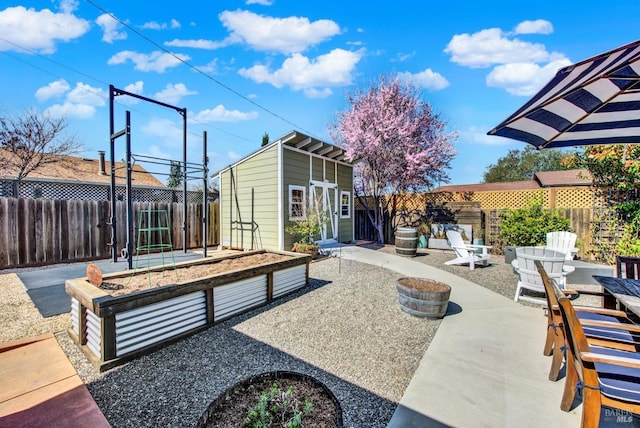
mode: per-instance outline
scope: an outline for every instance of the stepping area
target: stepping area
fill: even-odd
[[[0,382],[3,386],[0,390],[0,427],[22,427],[55,426],[71,428],[80,427],[104,428],[110,425],[94,401],[91,395],[53,336],[51,334],[38,337],[8,342],[0,345]]]

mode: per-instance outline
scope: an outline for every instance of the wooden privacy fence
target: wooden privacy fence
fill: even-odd
[[[615,212],[611,208],[615,203],[629,199],[629,195],[621,195],[612,190],[587,187],[564,187],[529,190],[483,191],[461,193],[439,192],[399,195],[395,205],[395,223],[400,226],[418,226],[422,219],[427,219],[431,223],[450,223],[473,224],[474,238],[482,237],[487,245],[493,245],[495,254],[503,252],[498,243],[500,227],[500,213],[512,209],[525,207],[533,200],[540,200],[545,209],[556,209],[560,215],[570,219],[572,229],[578,236],[577,241],[580,248],[579,257],[585,260],[598,260],[607,261],[612,257],[614,245],[621,233],[619,225],[615,220]],[[363,206],[356,199],[354,222],[355,239],[377,240],[377,233],[369,221]],[[481,212],[479,220],[464,219],[464,204],[476,204]],[[393,228],[389,216],[385,214],[384,225],[384,237],[386,243],[394,243]],[[451,218],[437,218],[443,215],[434,215],[434,207],[443,209],[451,214]]]
[[[103,259],[111,257],[111,234],[110,215],[111,205],[109,201],[63,200],[19,198],[0,198],[0,269],[12,267],[42,265],[64,262]],[[139,223],[139,214],[141,210],[167,210],[172,244],[174,249],[185,249],[183,234],[183,207],[181,203],[163,203],[133,202],[133,225],[132,248],[136,248]],[[186,220],[188,232],[186,248],[198,248],[203,246],[203,221],[202,204],[187,204]],[[126,244],[126,202],[118,200],[116,212],[118,255]],[[219,244],[218,217],[218,203],[210,203],[208,215],[208,245],[215,245]]]

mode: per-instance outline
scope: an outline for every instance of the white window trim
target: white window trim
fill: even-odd
[[[347,191],[341,191],[340,194],[340,218],[342,219],[346,219],[351,218],[351,193]],[[343,195],[345,195],[345,193],[348,197],[348,213],[347,215],[343,215],[343,202],[342,204],[343,199]]]
[[[288,211],[289,215],[289,220],[293,221],[297,220],[301,220],[306,218],[306,198],[307,196],[306,191],[306,187],[297,185],[289,185]],[[292,216],[292,194],[294,190],[302,190],[302,216]]]

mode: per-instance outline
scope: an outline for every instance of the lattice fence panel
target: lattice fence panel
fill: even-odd
[[[559,188],[555,190],[556,194],[555,199],[555,208],[591,208],[593,204],[593,190],[589,186],[584,188]]]
[[[73,199],[99,201],[105,201],[110,199],[110,188],[109,184],[51,181],[53,180],[38,180],[24,179],[19,186],[19,198],[66,200]],[[184,198],[182,190],[143,186],[132,186],[132,201],[137,202],[183,202]],[[15,194],[17,186],[15,180],[0,180],[0,197],[16,197]],[[202,191],[187,191],[187,203],[201,203],[203,195]],[[116,200],[126,200],[126,186],[116,186]]]
[[[618,238],[624,234],[625,219],[620,217],[614,206],[624,202],[638,201],[640,197],[640,192],[636,189],[630,191],[626,191],[617,189],[595,189],[593,196],[593,215],[591,227],[592,242],[597,242],[599,245],[592,247],[592,253],[595,258],[613,263],[615,256],[615,249]]]
[[[524,207],[528,205],[531,200],[537,200],[542,197],[543,208],[550,208],[550,192],[546,189],[542,190],[537,190],[497,191],[474,192],[472,200],[481,202],[482,209],[504,209],[508,208],[513,209]]]

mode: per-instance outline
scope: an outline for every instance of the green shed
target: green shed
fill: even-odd
[[[319,140],[296,131],[292,131],[217,173],[219,183],[220,221],[220,241],[225,248],[291,250],[295,239],[284,230],[292,222],[306,215],[306,209],[312,205],[330,219],[323,225],[320,235],[315,237],[315,241],[321,244],[344,242],[351,243],[354,239],[353,174],[352,164],[344,159],[345,152],[342,148]]]

